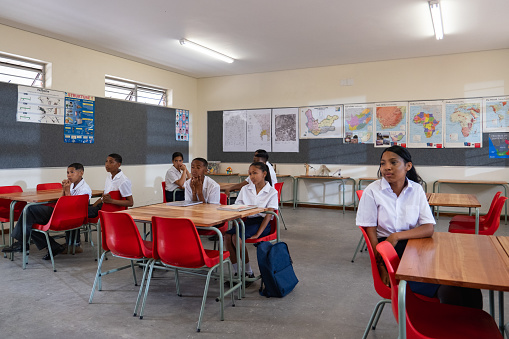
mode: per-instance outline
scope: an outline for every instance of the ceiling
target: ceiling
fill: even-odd
[[[509,0],[441,0],[445,36],[444,40],[435,40],[427,0],[259,0],[255,1],[239,0],[95,0],[79,1],[1,0],[0,5],[0,23],[60,40],[197,78],[286,70],[364,62],[450,54],[486,50],[509,48]],[[180,38],[185,38],[237,59],[230,65],[203,55],[179,45]]]

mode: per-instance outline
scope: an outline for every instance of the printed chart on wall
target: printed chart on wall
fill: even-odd
[[[82,95],[66,92],[65,95],[65,113],[64,136],[64,141],[67,143],[94,143],[94,133],[95,125],[94,121],[95,105],[95,96]]]
[[[344,137],[343,128],[343,105],[338,105],[334,106],[301,107],[299,110],[300,122],[300,138],[303,139],[343,138]]]
[[[246,152],[246,110],[239,110],[237,111],[223,111],[223,152]]]
[[[176,112],[175,126],[176,128],[176,141],[189,141],[189,110],[177,109]]]
[[[394,145],[399,145],[406,147],[407,140],[406,136],[407,132],[406,128],[407,126],[407,112],[408,102],[391,102],[389,103],[377,103],[375,111],[375,134],[376,138],[375,147],[388,147]]]
[[[65,96],[64,92],[25,86],[18,86],[18,103],[17,108],[16,121],[21,122],[43,123],[64,125],[64,106]]]
[[[410,102],[408,119],[409,123],[407,147],[422,148],[443,148],[443,128],[444,124],[443,117],[443,101],[423,101],[421,102]]]
[[[281,108],[272,110],[272,152],[299,152],[298,125],[298,118],[299,108]]]
[[[483,132],[509,132],[509,96],[502,97],[485,98],[483,101],[484,112],[483,119]]]
[[[509,133],[489,133],[489,158],[509,158]]]
[[[344,143],[373,143],[373,117],[374,105],[370,104],[352,104],[350,105],[344,105]]]
[[[445,147],[460,148],[466,147],[477,148],[483,147],[482,146],[481,113],[482,103],[481,97],[476,99],[468,99],[446,100],[444,101],[445,123],[444,141]]]
[[[259,149],[263,149],[268,152],[272,152],[271,133],[271,109],[262,109],[258,110],[248,110],[246,114],[247,130],[247,144],[246,149],[248,152],[255,151]]]

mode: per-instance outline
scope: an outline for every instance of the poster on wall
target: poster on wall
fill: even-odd
[[[443,128],[444,124],[443,111],[443,101],[423,101],[419,102],[409,102],[408,127],[408,147],[421,148],[443,148]]]
[[[246,136],[249,141],[246,146],[246,150],[249,152],[253,152],[259,149],[263,149],[268,152],[272,152],[271,133],[271,109],[262,109],[258,110],[248,110],[246,113],[247,133]]]
[[[272,110],[272,152],[299,152],[298,123],[299,108],[281,108]]]
[[[344,106],[344,126],[345,134],[343,142],[346,144],[355,143],[360,143],[373,144],[373,120],[374,104],[348,104]]]
[[[94,143],[94,136],[95,122],[94,118],[95,110],[95,96],[82,95],[66,92],[65,95],[65,113],[64,136],[64,141],[67,143]]]
[[[246,131],[247,127],[246,122],[246,110],[239,110],[235,111],[223,111],[223,152],[246,152]]]
[[[407,141],[407,114],[408,102],[390,102],[386,103],[377,103],[375,109],[375,136],[376,138],[375,147],[389,147],[395,145],[406,147]]]
[[[483,132],[509,132],[509,96],[505,96],[503,97],[499,97],[485,98],[483,101],[484,112],[483,119]]]
[[[482,98],[477,98],[475,99],[466,99],[448,100],[444,101],[445,123],[444,141],[445,147],[460,148],[482,148],[482,131],[481,120]]]
[[[489,133],[489,158],[509,158],[509,133]]]
[[[300,107],[299,111],[300,123],[300,139],[313,139],[336,138],[343,138],[344,134],[343,121],[343,105],[337,105],[333,106]]]
[[[175,126],[176,128],[176,141],[189,141],[189,110],[177,109],[176,112]]]
[[[50,124],[55,124],[64,125],[64,108],[65,96],[64,92],[39,88],[24,86],[18,86],[18,97],[16,121],[21,122],[41,123]]]

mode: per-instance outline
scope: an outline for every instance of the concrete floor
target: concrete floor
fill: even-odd
[[[0,319],[0,338],[143,338],[246,338],[274,337],[281,338],[361,338],[374,306],[380,298],[373,289],[368,253],[359,253],[354,264],[351,259],[361,233],[355,226],[355,212],[348,211],[343,215],[340,211],[304,208],[293,209],[286,207],[282,212],[289,230],[282,230],[282,238],[289,246],[296,274],[300,281],[293,292],[282,299],[261,297],[258,293],[259,281],[247,289],[246,298],[236,301],[236,307],[225,305],[225,321],[219,321],[219,305],[213,300],[218,292],[218,285],[212,282],[200,334],[195,331],[200,306],[204,280],[200,277],[181,275],[181,289],[183,297],[176,296],[173,272],[156,271],[149,293],[143,321],[132,315],[138,289],[132,282],[130,269],[103,277],[103,291],[96,292],[93,304],[87,304],[97,267],[94,250],[88,243],[84,244],[84,253],[74,255],[60,255],[56,257],[57,273],[52,272],[50,262],[41,260],[45,252],[39,251],[32,244],[29,263],[26,270],[21,269],[20,254],[12,261],[0,257],[0,283],[2,287]],[[390,308],[386,306],[376,330],[370,332],[369,338],[397,338],[397,326]],[[104,267],[111,268],[124,264],[125,260],[110,257]],[[441,216],[436,231],[446,231],[449,219]],[[502,223],[497,235],[509,235],[509,226]],[[254,246],[249,248],[252,259],[256,257]],[[487,292],[483,291],[487,310]],[[137,269],[139,280],[143,270]]]

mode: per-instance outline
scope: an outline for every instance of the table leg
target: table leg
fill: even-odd
[[[504,327],[505,329],[504,322],[504,294],[503,290],[498,292],[499,296],[499,328],[502,334],[503,337],[504,335]]]
[[[293,205],[293,209],[295,209],[298,203],[298,186],[299,178],[295,178],[294,185],[293,196],[294,194]]]
[[[479,234],[479,209],[477,206],[475,209],[475,234]]]
[[[490,314],[494,319],[495,315],[494,296],[494,292],[493,290],[489,290],[489,312]]]
[[[399,339],[406,339],[406,290],[407,282],[404,280],[400,280],[399,284],[398,293],[398,308],[399,330]]]
[[[14,211],[17,201],[13,200],[10,205],[10,224],[9,241],[9,246],[12,246],[12,239],[11,235],[13,234],[14,224]],[[12,252],[11,251],[10,256],[11,261],[15,260],[14,259],[14,253]]]

